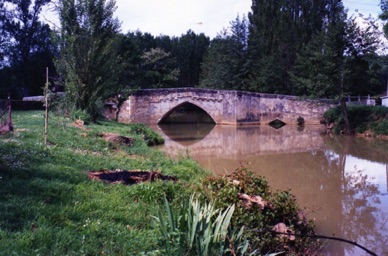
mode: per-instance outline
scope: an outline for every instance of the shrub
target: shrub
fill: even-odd
[[[307,220],[304,213],[299,209],[294,196],[287,191],[282,191],[272,192],[265,178],[256,176],[249,170],[246,167],[242,166],[233,173],[226,176],[209,178],[205,183],[208,199],[213,202],[216,208],[224,209],[229,205],[234,204],[236,207],[232,220],[233,226],[239,227],[243,226],[247,227],[247,231],[244,235],[254,245],[250,250],[258,250],[264,254],[270,251],[274,252],[279,251],[286,251],[298,253],[304,253],[318,250],[320,245],[315,241],[300,237],[296,237],[296,239],[283,239],[279,237],[270,230],[278,223],[283,223],[299,234],[309,235],[314,234],[313,223]],[[265,203],[260,207],[256,205],[250,206],[240,199],[242,194],[261,198]]]
[[[371,125],[371,129],[375,134],[380,135],[388,135],[388,120],[382,120],[382,121],[374,123]]]
[[[335,107],[328,110],[324,113],[324,116],[328,123],[333,123],[337,122],[341,115],[341,111],[339,107]]]
[[[388,119],[388,108],[383,106],[350,106],[347,108],[348,112],[348,117],[350,125],[351,130],[359,133],[363,133],[370,129],[377,134],[388,134],[388,128],[385,124],[385,120]],[[344,122],[343,117],[341,111],[339,107],[333,108],[325,112],[324,116],[329,123],[334,123],[334,133],[339,134],[344,128]]]

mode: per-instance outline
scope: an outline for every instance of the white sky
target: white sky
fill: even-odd
[[[212,38],[225,27],[229,27],[229,23],[236,18],[239,13],[240,16],[249,13],[252,1],[250,0],[128,0],[115,0],[118,7],[116,14],[122,22],[122,32],[132,31],[138,29],[143,32],[149,32],[156,36],[161,34],[173,36],[180,36],[185,33],[190,29],[197,33],[204,33]]]
[[[252,0],[116,0],[117,10],[115,14],[122,23],[122,33],[139,29],[142,32],[148,32],[155,36],[161,35],[180,36],[185,33],[190,29],[197,33],[203,33],[212,38],[216,36],[223,28],[228,28],[231,21],[235,20],[238,14],[241,16],[251,11]],[[375,17],[381,12],[379,5],[380,0],[343,0],[345,7],[349,9],[349,15],[353,13],[357,10],[366,15],[370,13]],[[53,20],[52,15],[47,11],[43,11],[43,15],[49,20]]]

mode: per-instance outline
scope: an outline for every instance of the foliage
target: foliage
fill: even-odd
[[[179,73],[179,69],[173,67],[173,59],[169,57],[171,54],[166,52],[160,48],[152,48],[148,51],[144,52],[142,56],[141,56],[143,67],[145,71],[144,78],[146,81],[145,83],[150,87],[158,88],[165,87],[171,87],[170,84],[175,82],[178,78]]]
[[[323,30],[325,22],[330,23],[333,21],[327,18],[329,13],[336,14],[339,10],[333,7],[338,1],[333,1],[329,4],[326,0],[314,1],[282,1],[260,0],[254,0],[252,3],[252,11],[248,17],[250,22],[249,31],[248,45],[251,85],[251,90],[260,92],[279,93],[288,94],[293,92],[293,88],[288,73],[294,65],[296,59],[296,55],[303,47],[309,43],[313,35]]]
[[[120,35],[119,51],[121,56],[123,68],[120,74],[120,83],[133,86],[140,88],[161,87],[193,87],[199,84],[200,68],[203,56],[209,45],[209,38],[202,34],[196,34],[190,30],[178,37],[171,37],[162,35],[155,37],[148,33],[143,33],[140,31],[129,32],[125,35]],[[154,56],[160,56],[156,60]]]
[[[379,16],[380,19],[386,22],[385,23],[383,29],[386,37],[388,37],[388,23],[386,23],[387,19],[388,21],[388,1],[386,0],[381,0],[380,3],[380,5],[382,12]]]
[[[94,0],[90,1],[84,0],[74,1],[62,0],[58,7],[58,12],[60,19],[61,29],[57,34],[58,46],[60,50],[60,55],[56,62],[56,67],[66,89],[68,99],[73,101],[74,109],[86,111],[92,118],[94,122],[98,116],[99,110],[103,101],[110,95],[116,93],[115,89],[118,85],[115,78],[117,55],[113,46],[115,37],[119,29],[119,24],[118,20],[113,18],[113,14],[116,8],[114,0]]]
[[[294,196],[288,191],[280,191],[272,192],[265,178],[256,176],[245,167],[242,166],[233,173],[226,176],[210,178],[206,181],[204,185],[207,191],[208,200],[214,203],[215,207],[220,209],[224,209],[229,205],[234,204],[236,208],[232,220],[232,225],[238,227],[245,226],[247,231],[244,235],[250,242],[254,249],[258,250],[262,253],[283,251],[287,251],[302,254],[311,253],[319,248],[319,243],[303,237],[298,237],[293,241],[286,239],[281,239],[270,231],[273,226],[281,222],[292,228],[296,233],[310,235],[314,234],[312,222],[308,222],[304,214],[298,207]],[[245,206],[238,196],[239,193],[244,193],[250,196],[259,196],[269,204],[262,208],[254,206],[250,208]]]
[[[177,87],[193,87],[198,86],[200,81],[201,67],[202,62],[210,44],[210,39],[202,33],[200,34],[195,34],[192,30],[188,30],[186,34],[182,34],[181,37],[172,39],[172,55],[176,58],[177,62],[177,66],[180,71],[180,75],[178,79]]]
[[[1,73],[3,92],[0,89],[0,97],[6,95],[10,91],[15,99],[30,95],[38,95],[42,93],[42,88],[45,82],[45,71],[48,66],[54,75],[53,63],[52,59],[55,53],[55,50],[51,41],[50,35],[51,31],[48,25],[40,22],[40,14],[43,6],[48,4],[51,0],[39,0],[35,1],[27,0],[16,1],[6,0],[1,2],[0,7],[0,56],[1,66],[3,69]]]
[[[342,86],[343,82],[342,79],[344,56],[344,52],[346,45],[345,38],[346,16],[342,3],[339,1],[334,1],[328,6],[324,16],[328,21],[322,24],[323,28],[312,35],[311,39],[301,51],[297,55],[295,65],[289,73],[295,87],[295,94],[316,98],[334,98],[341,94]]]
[[[174,212],[169,202],[165,199],[165,209],[167,218],[163,212],[159,212],[157,217],[154,217],[156,225],[158,228],[162,237],[162,242],[165,247],[165,253],[169,255],[199,255],[203,256],[214,255],[244,255],[248,247],[248,240],[242,241],[243,227],[239,233],[230,230],[230,222],[235,208],[234,205],[227,207],[224,211],[220,211],[214,207],[211,203],[204,203],[203,206],[193,193],[188,203],[184,199],[178,210]]]
[[[388,120],[382,120],[384,121],[376,122],[372,123],[371,126],[371,130],[377,135],[388,135]]]
[[[377,135],[384,134],[388,134],[388,128],[387,124],[388,114],[388,108],[383,106],[348,106],[348,115],[351,131],[359,133],[363,133],[369,130]],[[344,128],[344,123],[342,114],[340,108],[332,108],[325,112],[324,116],[328,123],[334,123],[334,132],[338,134],[342,132]]]
[[[238,15],[235,21],[231,22],[229,30],[225,30],[219,33],[215,39],[213,39],[202,64],[201,87],[220,89],[247,90],[247,79],[246,75],[247,71],[246,63],[247,59],[247,51],[248,47],[247,43],[248,31],[248,22],[244,15],[241,20]]]
[[[344,74],[343,89],[345,93],[350,92],[356,95],[375,95],[385,91],[385,86],[378,80],[378,73],[381,65],[375,62],[377,49],[381,46],[380,38],[381,34],[379,30],[378,22],[370,16],[366,17],[360,15],[358,16],[351,17],[347,20],[346,27],[346,35],[345,39],[346,45],[344,49],[344,55],[346,56],[344,60]]]
[[[329,98],[340,94],[340,89],[338,86],[341,82],[341,70],[342,50],[336,46],[338,46],[337,41],[333,41],[333,37],[338,37],[338,31],[326,31],[313,36],[312,40],[309,43],[297,56],[295,65],[290,73],[291,79],[294,84],[294,90],[296,94],[314,98]]]

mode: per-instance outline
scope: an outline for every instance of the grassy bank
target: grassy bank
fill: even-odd
[[[143,136],[137,132],[139,126],[131,127],[117,123],[105,122],[88,126],[83,129],[71,126],[66,120],[51,119],[49,129],[49,146],[43,145],[43,112],[18,112],[13,115],[15,132],[1,137],[0,160],[0,255],[98,255],[102,254],[115,255],[139,255],[143,252],[150,252],[157,249],[157,235],[150,226],[150,216],[158,214],[155,205],[162,200],[165,193],[169,198],[179,197],[187,189],[207,174],[194,162],[188,159],[174,161],[165,157],[159,152],[149,149]],[[164,182],[146,183],[136,186],[108,186],[100,182],[88,180],[87,171],[104,170],[122,169],[127,170],[157,170],[163,173],[177,176],[181,183]],[[97,134],[103,132],[114,132],[135,138],[132,147],[121,146],[101,139]]]
[[[388,135],[388,108],[383,106],[360,106],[348,106],[348,117],[351,131],[355,134],[362,134],[368,136],[379,137],[384,137]],[[344,120],[341,111],[339,107],[328,110],[324,115],[327,120],[331,125],[335,134],[340,134],[344,129]]]
[[[248,253],[243,255],[258,255],[270,252],[285,252],[307,254],[315,251],[321,245],[315,240],[291,234],[313,234],[313,224],[298,207],[295,198],[289,192],[271,191],[264,177],[257,177],[244,167],[228,176],[220,177],[211,177],[210,173],[200,168],[197,163],[187,158],[172,160],[148,146],[160,142],[160,138],[148,128],[141,125],[128,125],[105,121],[78,127],[66,120],[53,117],[50,119],[48,145],[43,145],[43,111],[14,112],[14,132],[0,136],[0,255],[230,255]],[[136,185],[108,184],[87,178],[90,171],[113,170],[128,170],[157,171],[162,174],[176,177],[178,181],[161,181],[140,183]],[[285,228],[290,236],[279,235],[271,230],[277,226]],[[102,134],[120,134],[120,140],[105,140]]]

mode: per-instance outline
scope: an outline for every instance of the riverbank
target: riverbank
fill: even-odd
[[[48,146],[43,145],[43,112],[39,111],[13,112],[14,132],[0,137],[0,250],[2,255],[98,255],[102,254],[115,255],[139,255],[156,250],[159,237],[151,226],[151,216],[156,216],[158,212],[158,202],[162,202],[164,194],[169,198],[180,197],[197,185],[200,179],[210,174],[189,159],[170,160],[158,151],[150,149],[140,126],[129,126],[111,122],[101,122],[84,126],[77,126],[69,120],[50,118]],[[144,183],[137,186],[111,185],[89,180],[88,173],[92,171],[111,170],[115,169],[156,171],[178,178],[180,183],[170,181],[166,182]],[[117,133],[134,139],[131,146],[105,140],[99,135],[104,132]]]
[[[260,212],[264,213],[266,228],[271,228],[281,220],[286,223],[288,231],[312,233],[312,223],[308,222],[304,215],[299,217],[299,211],[293,196],[286,192],[271,192],[263,178],[252,178],[244,180],[244,175],[232,178],[210,178],[211,174],[189,158],[170,159],[160,152],[147,146],[158,139],[142,125],[127,125],[103,121],[85,126],[80,123],[74,123],[67,119],[52,117],[49,124],[48,145],[43,144],[43,112],[39,111],[28,112],[17,112],[13,113],[14,132],[1,136],[0,160],[0,251],[5,255],[38,255],[165,255],[168,250],[176,255],[187,249],[185,242],[178,239],[183,231],[174,230],[167,236],[176,239],[169,249],[164,246],[172,241],[165,240],[154,220],[156,216],[161,219],[161,212],[164,208],[164,198],[175,207],[180,205],[194,193],[204,198],[229,198],[228,200],[215,202],[224,206],[234,203],[236,208],[233,218],[240,216],[246,219],[234,219],[232,223],[263,223],[258,221]],[[146,172],[150,173],[142,182],[132,186],[124,186],[121,179],[109,184],[88,178],[114,170],[116,175],[119,171]],[[305,251],[310,249],[302,238],[282,239],[268,231],[266,238],[260,242],[271,251],[282,250],[294,250]],[[255,196],[259,195],[256,189],[262,189],[262,199],[265,204],[256,209],[253,205],[249,210],[237,195],[243,189]],[[252,181],[262,186],[247,186]],[[258,215],[248,214],[253,208]],[[251,194],[241,195],[245,200]],[[254,201],[260,198],[252,197]]]
[[[353,106],[348,106],[348,116],[350,127],[352,133],[359,137],[374,138],[384,139],[388,139],[388,108],[383,106],[372,106],[357,105]],[[324,115],[328,124],[329,129],[336,134],[341,134],[345,129],[345,124],[343,116],[339,107],[328,110]]]

